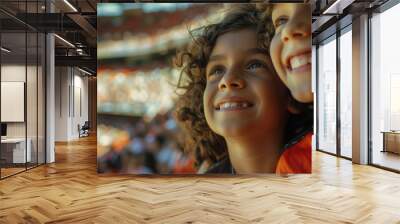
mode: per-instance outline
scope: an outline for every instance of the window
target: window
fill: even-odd
[[[351,25],[347,30],[345,29],[340,37],[340,154],[345,157],[352,158],[352,36]]]
[[[399,99],[400,93],[400,69],[398,57],[398,52],[400,52],[400,46],[398,41],[400,38],[400,31],[397,27],[400,20],[400,3],[382,13],[376,14],[371,18],[371,86],[370,112],[371,126],[372,156],[371,154],[373,164],[393,169],[400,170],[400,155],[395,153],[400,153],[400,103]]]
[[[336,90],[336,41],[335,36],[330,37],[326,43],[319,45],[318,52],[318,94],[317,98],[318,102],[318,149],[324,151],[332,153],[336,153]]]

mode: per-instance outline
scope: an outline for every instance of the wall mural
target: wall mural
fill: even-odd
[[[311,141],[313,130],[313,94],[311,88],[311,10],[309,4],[202,4],[180,3],[157,4],[119,3],[103,3],[98,5],[98,167],[98,173],[145,174],[192,174],[311,173]]]

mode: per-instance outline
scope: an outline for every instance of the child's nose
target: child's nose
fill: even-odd
[[[292,19],[287,23],[282,31],[282,36],[281,34],[282,42],[286,42],[293,39],[305,37],[309,36],[311,32],[310,25],[310,24],[300,20],[294,20]]]
[[[237,72],[233,71],[229,71],[231,72],[227,72],[222,78],[219,83],[219,89],[239,89],[244,88],[246,83],[245,82],[240,76]]]

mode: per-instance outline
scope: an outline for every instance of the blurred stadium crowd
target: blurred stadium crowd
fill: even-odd
[[[204,169],[197,170],[194,165],[193,155],[183,151],[183,134],[179,129],[172,115],[176,99],[176,85],[179,78],[179,71],[173,67],[172,62],[176,52],[187,45],[190,40],[189,29],[210,23],[218,19],[222,14],[217,12],[223,8],[224,4],[194,4],[188,3],[178,4],[174,3],[142,4],[109,3],[98,5],[98,75],[97,79],[98,119],[98,147],[97,151],[98,169],[99,173],[149,174],[195,174]]]
[[[112,148],[98,158],[98,169],[99,173],[110,172],[142,174],[175,174],[196,173],[194,166],[194,161],[192,156],[182,151],[179,129],[176,124],[171,112],[163,114],[158,114],[148,122],[142,116],[132,123],[128,123],[118,128],[103,124],[99,126],[103,134],[99,139],[100,147],[108,147]],[[111,142],[107,140],[107,136],[115,136]]]

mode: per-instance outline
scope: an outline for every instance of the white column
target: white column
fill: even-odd
[[[361,16],[353,20],[352,29],[352,53],[353,51],[352,60],[352,71],[353,75],[352,84],[352,93],[353,97],[352,102],[352,159],[354,163],[361,164],[368,164],[368,88],[368,79],[367,75],[368,67],[368,63],[367,59],[368,55],[368,43],[367,39],[368,31],[368,15],[361,15]]]
[[[54,143],[55,127],[55,47],[54,34],[50,33],[46,35],[46,97],[46,156],[46,163],[51,163],[55,162],[55,147]],[[47,1],[46,7],[48,8],[47,12],[54,12],[54,7],[51,3],[51,1]]]

